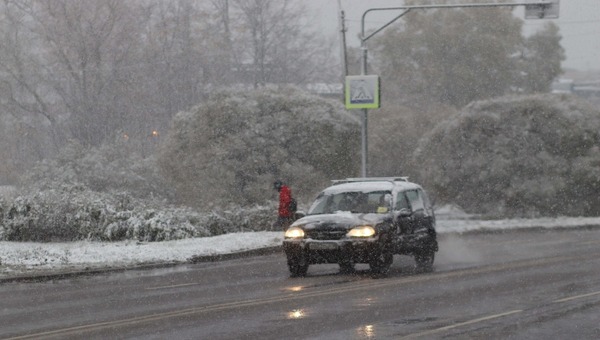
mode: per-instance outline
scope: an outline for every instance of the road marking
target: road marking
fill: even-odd
[[[588,241],[580,242],[581,245],[585,245],[600,244],[600,240],[590,240],[592,241]]]
[[[451,325],[418,333],[414,333],[400,338],[401,339],[409,339],[429,335],[464,326],[477,323],[499,318],[510,315],[518,313],[523,312],[523,310],[513,310],[506,312],[502,313],[483,317]]]
[[[200,283],[188,283],[184,284],[172,285],[166,286],[150,287],[144,288],[147,290],[158,290],[163,289],[176,288],[190,286],[200,285]]]
[[[569,301],[583,298],[598,295],[600,295],[600,291],[596,292],[585,294],[559,299],[552,302],[556,303],[560,303]]]

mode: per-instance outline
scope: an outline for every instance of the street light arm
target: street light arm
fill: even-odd
[[[361,24],[361,45],[364,45],[369,38],[370,38],[390,25],[406,14],[412,9],[410,8],[389,8],[385,9],[385,10],[396,9],[404,9],[404,12],[403,12],[399,15],[378,29],[370,34],[369,36],[365,37],[365,31],[364,33],[365,25],[365,15],[371,11],[380,10],[384,10],[382,7],[381,9],[375,8],[373,8],[375,9],[370,9],[364,12],[362,17]]]
[[[456,4],[421,5],[417,6],[407,6],[383,8],[372,8],[365,11],[362,16],[361,21],[361,45],[365,44],[367,40],[390,25],[397,20],[406,14],[412,9],[432,9],[455,8],[466,8],[489,7],[514,7],[532,5],[542,5],[547,6],[551,4],[550,0],[541,0],[537,1],[533,1],[517,3],[486,3]],[[373,11],[385,11],[387,10],[405,10],[401,14],[384,25],[365,38],[365,18],[367,14]]]

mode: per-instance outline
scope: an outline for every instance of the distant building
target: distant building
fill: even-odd
[[[573,89],[573,93],[584,98],[592,100],[600,100],[600,80],[596,81],[582,83],[574,84]]]
[[[589,100],[595,101],[600,101],[600,80],[575,81],[571,79],[560,79],[552,84],[552,93],[568,93],[576,95]]]
[[[573,87],[574,81],[571,79],[560,79],[557,81],[553,82],[551,87],[552,89],[551,93],[573,93]]]

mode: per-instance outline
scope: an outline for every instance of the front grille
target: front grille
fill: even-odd
[[[337,240],[341,239],[346,235],[347,231],[345,230],[335,230],[321,231],[311,230],[306,233],[306,238],[310,238],[314,240]]]

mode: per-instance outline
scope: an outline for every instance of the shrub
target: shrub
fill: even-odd
[[[125,193],[101,193],[89,190],[82,186],[68,186],[67,185],[32,193],[20,195],[13,199],[0,202],[0,240],[11,241],[33,241],[44,242],[86,240],[107,241],[134,240],[150,242],[219,235],[232,232],[270,230],[275,214],[275,205],[255,206],[250,208],[230,207],[222,211],[200,212],[190,208],[175,207],[137,199]]]
[[[461,112],[436,126],[433,131],[420,141],[419,147],[413,156],[415,164],[419,164],[423,171],[419,180],[433,191],[440,201],[457,203],[472,212],[519,215],[598,215],[600,211],[600,199],[597,194],[600,189],[599,167],[600,163],[600,111],[572,96],[547,94],[521,97],[508,97],[472,103]]]
[[[215,93],[202,105],[194,108],[188,112],[181,112],[175,117],[166,142],[160,151],[159,162],[162,171],[174,185],[180,203],[202,208],[223,210],[223,207],[231,203],[247,206],[266,203],[276,197],[271,185],[277,177],[290,183],[297,197],[306,198],[332,178],[355,176],[361,164],[358,157],[360,125],[356,118],[344,110],[341,103],[311,95],[290,86],[276,89],[265,88],[241,93],[237,91],[224,91]]]

